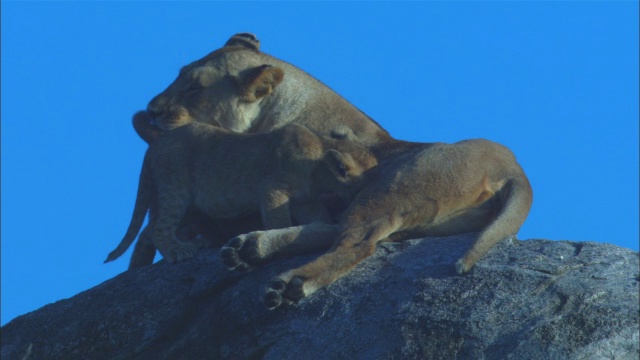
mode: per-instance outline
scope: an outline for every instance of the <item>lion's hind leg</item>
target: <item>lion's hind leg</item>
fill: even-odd
[[[345,274],[362,261],[373,254],[377,243],[384,239],[397,230],[399,226],[398,222],[390,219],[385,219],[354,228],[347,227],[338,237],[331,250],[313,261],[301,267],[286,272],[275,277],[267,287],[264,302],[269,309],[273,309],[284,303],[294,303],[323,287],[330,284]]]

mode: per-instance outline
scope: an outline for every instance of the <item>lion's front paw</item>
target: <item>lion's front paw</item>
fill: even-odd
[[[272,280],[266,290],[264,301],[266,306],[270,311],[284,304],[289,304],[297,302],[306,296],[304,290],[304,281],[299,277],[293,277],[288,283],[284,280],[278,277]]]
[[[220,254],[226,267],[230,270],[246,271],[256,264],[260,262],[261,258],[258,243],[258,232],[238,236],[232,239],[221,249]]]

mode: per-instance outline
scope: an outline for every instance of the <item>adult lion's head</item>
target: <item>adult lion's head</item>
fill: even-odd
[[[146,110],[159,129],[168,130],[193,121],[198,121],[220,126],[239,132],[245,131],[260,113],[260,101],[273,92],[274,88],[284,79],[284,71],[280,68],[260,62],[259,44],[255,36],[244,33],[233,36],[225,46],[196,61],[183,67],[175,80],[168,88],[151,100]]]
[[[137,124],[136,129],[144,140],[153,139],[155,135],[194,121],[204,122],[238,132],[268,132],[287,123],[299,123],[327,137],[333,128],[342,124],[352,129],[357,140],[370,144],[389,139],[389,134],[371,119],[326,86],[298,68],[264,53],[259,50],[259,42],[253,34],[239,33],[230,38],[223,47],[194,62],[183,67],[174,81],[169,87],[150,101],[147,108],[149,123]],[[150,129],[146,134],[145,127]]]

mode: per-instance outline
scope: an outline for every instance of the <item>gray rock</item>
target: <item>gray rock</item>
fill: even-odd
[[[2,327],[1,352],[2,359],[42,359],[428,359],[639,359],[639,261],[638,252],[602,243],[535,240],[516,242],[507,239],[490,251],[468,275],[456,276],[452,265],[474,239],[473,235],[426,239],[381,244],[374,255],[338,281],[294,305],[269,312],[261,303],[266,282],[276,274],[309,261],[316,255],[279,260],[243,275],[224,270],[216,250],[205,250],[192,260],[177,264],[160,263],[144,268],[126,272],[87,291],[19,317]]]

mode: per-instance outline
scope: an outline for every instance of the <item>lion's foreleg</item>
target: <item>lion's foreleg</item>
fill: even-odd
[[[311,224],[293,227],[263,231],[258,231],[238,236],[230,240],[221,250],[221,255],[226,266],[231,270],[239,270],[243,271],[274,257],[285,255],[297,255],[327,249],[331,246],[338,232],[338,226],[316,222]]]
[[[384,219],[367,225],[353,228],[347,227],[340,235],[330,251],[311,262],[299,268],[291,270],[279,275],[272,280],[266,291],[265,300],[266,306],[271,309],[279,306],[284,302],[296,302],[323,287],[330,284],[348,272],[359,263],[374,253],[376,245],[379,241],[385,239],[392,233],[397,230],[398,225],[387,219]]]

